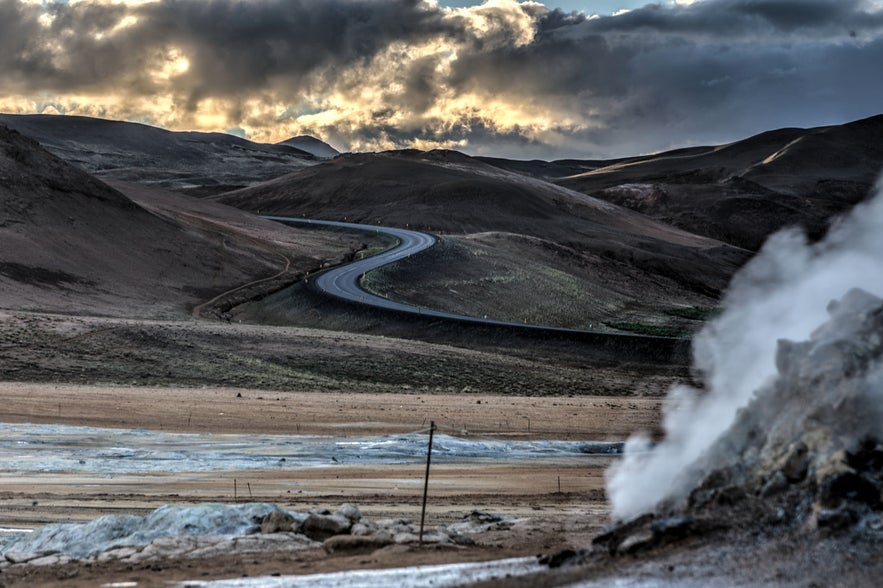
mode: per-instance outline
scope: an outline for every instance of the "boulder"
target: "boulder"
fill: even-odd
[[[363,520],[353,525],[350,531],[352,535],[362,536],[374,534],[378,532],[379,528],[377,524],[367,520]]]
[[[292,532],[296,532],[299,528],[299,524],[291,514],[281,510],[273,510],[261,519],[260,530],[261,534],[266,534]]]
[[[788,479],[784,473],[780,470],[776,470],[773,474],[764,484],[761,489],[760,495],[763,497],[770,497],[785,491],[788,487]]]
[[[44,567],[64,565],[73,561],[70,557],[60,554],[53,554],[51,555],[47,555],[33,559],[27,562],[27,565],[37,567]]]
[[[362,519],[362,515],[359,509],[355,504],[350,503],[346,503],[341,505],[334,514],[341,516],[350,521],[351,525],[357,523]]]
[[[822,509],[817,512],[815,517],[815,521],[817,528],[833,532],[845,530],[852,527],[859,519],[858,513],[848,508],[838,508],[836,509]]]
[[[835,508],[846,502],[851,502],[876,507],[880,504],[880,489],[863,476],[854,471],[842,471],[826,477],[822,480],[819,488],[817,500],[818,504],[824,508]]]
[[[52,555],[58,552],[7,552],[5,555],[5,559],[12,564],[20,564],[27,563],[31,561],[48,555]]]
[[[792,445],[783,465],[781,471],[789,483],[798,483],[805,479],[807,475],[809,467],[809,461],[808,448],[804,442],[799,442]]]
[[[572,563],[579,563],[582,554],[570,549],[565,549],[553,554],[539,556],[538,563],[554,569]]]
[[[98,554],[95,558],[100,564],[108,561],[128,558],[138,552],[137,548],[125,546],[127,547],[118,547]]]
[[[317,541],[323,541],[333,536],[338,535],[348,534],[352,526],[351,520],[336,514],[331,515],[311,514],[301,523],[301,532],[308,537]]]

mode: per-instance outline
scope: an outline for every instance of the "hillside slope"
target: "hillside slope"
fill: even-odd
[[[414,267],[394,280],[395,270],[383,270],[388,279],[374,284],[385,293],[453,311],[484,315],[486,306],[493,306],[492,317],[512,320],[551,321],[564,326],[586,326],[609,316],[629,312],[658,314],[658,306],[711,306],[735,269],[748,258],[747,252],[664,224],[621,207],[521,174],[502,170],[459,153],[447,151],[402,151],[376,154],[352,154],[249,188],[218,196],[219,201],[255,212],[408,227],[445,233],[454,246],[413,260]],[[570,310],[552,317],[528,313],[538,298],[551,293],[532,281],[536,270],[498,276],[496,271],[520,262],[526,267],[547,267],[553,259],[555,280],[565,280],[573,288],[594,293],[582,304],[564,303]],[[485,233],[498,236],[487,238],[468,237]],[[447,287],[457,275],[458,287]]]
[[[866,198],[883,167],[883,114],[843,125],[806,129],[780,129],[722,146],[691,148],[613,162],[585,172],[558,178],[557,184],[630,208],[689,231],[752,250],[758,249],[768,235],[786,225],[802,225],[815,239],[824,233],[831,219]]]
[[[318,158],[323,159],[334,158],[341,153],[326,143],[312,136],[297,136],[278,143],[276,145],[292,147],[299,150],[306,152]]]
[[[72,312],[121,316],[180,316],[196,304],[239,285],[279,273],[291,262],[290,272],[319,266],[323,254],[340,255],[353,245],[338,237],[324,237],[314,232],[299,232],[220,206],[196,202],[188,212],[183,195],[178,204],[153,199],[150,212],[113,188],[51,155],[34,141],[0,125],[0,204],[4,213],[0,219],[0,309]]]
[[[310,137],[301,137],[299,144],[309,147],[305,150],[286,143],[276,145],[256,143],[224,133],[174,132],[142,124],[75,116],[23,115],[0,114],[0,123],[38,141],[50,152],[98,177],[151,184],[170,189],[210,193],[246,186],[288,173],[295,169],[314,164],[319,159],[312,153],[333,150],[329,145]]]

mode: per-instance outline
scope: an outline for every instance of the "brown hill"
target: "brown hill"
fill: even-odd
[[[545,267],[555,257],[557,275],[577,288],[598,293],[584,305],[568,306],[573,310],[554,316],[555,324],[585,326],[629,308],[657,311],[661,299],[669,306],[711,306],[732,273],[748,256],[744,251],[680,230],[618,206],[525,175],[503,170],[453,151],[402,151],[376,154],[352,154],[249,188],[218,196],[219,201],[256,212],[408,227],[458,235],[448,237],[461,244],[414,262],[419,268],[406,274],[407,280],[391,280],[376,287],[393,295],[416,296],[420,303],[474,314],[492,300],[493,317],[527,321],[527,310],[535,307],[535,297],[549,296],[549,291],[536,288],[528,271],[504,277],[494,275],[497,268],[522,261]],[[470,293],[460,304],[450,292],[451,274],[460,275],[459,288]],[[490,232],[502,237],[476,240],[463,236]],[[534,313],[529,315],[532,322],[545,320]],[[605,309],[600,315],[591,309]]]
[[[315,163],[319,159],[337,154],[330,146],[312,137],[299,137],[280,144],[262,144],[224,133],[175,132],[142,124],[77,116],[0,114],[0,123],[38,141],[50,152],[90,173],[102,178],[145,183],[175,190],[203,193],[216,193],[250,185],[288,173],[294,169]]]
[[[192,202],[181,195],[178,204],[144,193],[140,198],[150,209],[144,208],[113,188],[51,155],[34,141],[0,125],[0,272],[0,308],[131,316],[176,316],[198,303],[247,282],[277,274],[291,264],[290,271],[314,267],[322,262],[310,250],[342,253],[340,238],[324,238],[316,233],[300,233],[218,205]]]
[[[557,184],[627,207],[692,232],[724,241],[740,247],[756,250],[769,234],[786,225],[801,225],[816,239],[824,233],[832,217],[845,212],[868,195],[883,166],[883,115],[842,125],[807,129],[782,129],[761,134],[742,141],[716,147],[698,147],[614,162],[589,171],[557,179]]]

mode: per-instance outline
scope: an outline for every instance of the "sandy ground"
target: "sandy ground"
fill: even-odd
[[[435,421],[442,431],[455,434],[530,439],[587,439],[605,441],[622,440],[634,431],[650,429],[658,423],[660,399],[583,396],[508,397],[491,395],[285,392],[228,388],[181,388],[94,386],[0,382],[0,422],[61,423],[116,428],[141,428],[189,433],[200,432],[333,435],[378,435],[416,431]]]
[[[448,394],[362,394],[291,392],[222,388],[189,389],[181,388],[64,385],[0,382],[0,422],[60,423],[115,428],[142,428],[181,432],[305,434],[318,435],[377,435],[415,431],[435,420],[443,432],[486,438],[624,440],[630,432],[659,424],[659,398],[465,396]],[[160,569],[127,569],[109,564],[99,569],[76,566],[3,575],[0,585],[53,583],[72,574],[85,586],[99,577],[103,582],[136,580],[145,585],[186,578],[227,577],[265,573],[295,574],[363,567],[378,567],[517,556],[586,545],[605,521],[604,472],[611,459],[594,457],[585,460],[433,466],[427,524],[447,524],[476,509],[526,519],[507,532],[495,531],[479,538],[477,547],[468,550],[415,549],[357,559],[315,552],[243,558],[226,562],[171,561]],[[370,518],[392,517],[419,518],[423,465],[366,467],[348,466],[298,470],[101,477],[78,473],[23,477],[8,473],[0,477],[0,527],[31,527],[50,522],[89,520],[108,513],[144,513],[166,503],[187,504],[214,501],[270,501],[288,509],[334,508],[344,502],[356,502]]]

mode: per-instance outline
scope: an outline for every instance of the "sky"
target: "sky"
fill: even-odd
[[[141,122],[176,130],[226,131],[267,143],[303,134],[315,135],[344,151],[375,151],[398,148],[452,148],[468,153],[528,159],[605,158],[648,153],[690,145],[726,143],[774,128],[839,124],[883,112],[883,0],[593,0],[573,1],[335,0],[0,0],[0,112],[75,114]]]

